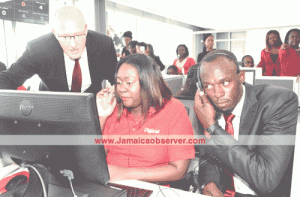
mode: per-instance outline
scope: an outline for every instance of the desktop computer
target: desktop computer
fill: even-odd
[[[29,167],[30,176],[28,186],[24,196],[42,196],[45,191],[49,193],[58,193],[66,191],[71,192],[69,180],[61,174],[62,170],[70,170],[74,177],[72,181],[77,189],[81,194],[98,193],[96,196],[125,196],[126,192],[105,186],[109,180],[109,176],[104,147],[101,145],[83,145],[80,140],[88,136],[95,136],[94,138],[101,138],[101,129],[94,95],[89,93],[69,93],[47,92],[35,92],[8,90],[0,90],[0,138],[8,140],[0,145],[0,151],[4,160],[9,160],[20,165],[25,165]],[[55,137],[59,138],[64,136],[77,137],[78,141],[74,141],[74,144],[51,145],[50,137]],[[55,184],[49,184],[49,177],[53,177]],[[19,138],[24,139],[21,144],[17,143]],[[44,183],[39,181],[40,177],[44,177]],[[44,143],[38,138],[45,140]],[[48,136],[49,140],[44,139]],[[94,188],[92,192],[90,188]]]
[[[180,92],[182,87],[183,87],[183,82],[184,76],[182,75],[166,75],[165,77],[164,75],[164,80],[170,89],[172,93],[172,95],[176,95],[176,93]]]

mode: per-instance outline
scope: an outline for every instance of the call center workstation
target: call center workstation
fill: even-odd
[[[200,83],[200,65],[195,62],[186,69],[184,64],[196,58],[206,43],[204,37],[209,34],[214,38],[213,49],[231,51],[237,59],[231,59],[238,66],[242,56],[254,51],[253,45],[249,44],[257,33],[255,29],[213,30],[217,27],[205,28],[184,18],[179,18],[140,2],[117,0],[23,0],[0,1],[0,25],[3,30],[0,34],[0,63],[4,62],[0,77],[0,196],[46,197],[63,196],[67,197],[128,196],[152,197],[183,196],[257,196],[277,193],[287,196],[273,185],[265,189],[256,185],[259,179],[253,173],[250,180],[244,173],[230,167],[229,159],[225,161],[213,154],[207,157],[205,145],[212,146],[205,132],[209,131],[199,117],[199,112],[196,108],[195,93],[201,87],[208,92],[207,88]],[[274,85],[293,94],[299,95],[299,82],[297,76],[266,76],[265,68],[254,63],[254,67],[238,67],[245,75],[245,83],[257,86]],[[296,186],[299,181],[296,167],[300,161],[299,140],[295,142],[295,135],[286,134],[286,141],[277,146],[288,147],[295,145],[284,173],[278,172],[283,180],[275,183],[281,186],[283,182],[289,196],[296,196],[300,192]],[[119,140],[124,137],[143,138],[146,133],[149,140],[162,136],[162,140],[181,137],[180,140],[191,140],[195,143],[164,145],[160,144],[126,145],[106,140]],[[231,178],[237,194],[229,195],[227,186],[222,184],[222,178],[214,179],[231,169]],[[266,145],[241,144],[245,150],[263,155]],[[180,71],[175,75],[169,75],[167,71],[172,64]],[[130,37],[130,41],[138,40],[135,48],[125,40]],[[181,48],[185,50],[184,60],[180,63],[182,57]],[[223,121],[227,131],[227,122],[219,116],[219,121]],[[279,26],[279,31],[285,32],[285,27]],[[211,190],[211,182],[218,188]],[[227,167],[220,167],[222,162],[226,163]],[[272,180],[266,180],[261,185],[267,184]],[[221,127],[209,133],[221,131]],[[215,62],[213,58],[204,63]],[[215,176],[210,179],[208,171]],[[229,142],[224,147],[233,147]],[[294,126],[286,126],[287,131]],[[261,159],[272,158],[265,155]],[[285,179],[287,173],[290,179]]]

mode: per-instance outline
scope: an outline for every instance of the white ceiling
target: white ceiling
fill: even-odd
[[[218,30],[225,30],[242,29],[286,26],[296,26],[300,25],[300,0],[286,0],[282,1],[278,0],[109,0],[111,1],[122,4],[127,6],[136,8],[156,14],[177,20],[196,26]]]

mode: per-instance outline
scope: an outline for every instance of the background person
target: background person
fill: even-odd
[[[287,32],[284,43],[280,49],[279,50],[279,59],[281,67],[280,77],[281,76],[297,76],[297,80],[299,79],[300,71],[300,51],[299,47],[300,37],[300,30],[298,29],[292,29]]]
[[[242,59],[242,67],[254,67],[254,61],[252,56],[250,55],[245,55]]]
[[[167,72],[168,75],[179,75],[179,73],[177,67],[174,65],[172,65],[168,67]]]
[[[28,43],[25,51],[21,57],[8,69],[0,74],[0,88],[5,89],[15,89],[23,84],[29,78],[36,73],[51,91],[56,91],[67,92],[71,91],[78,92],[88,92],[96,94],[102,89],[101,83],[104,79],[108,79],[110,83],[114,83],[114,74],[116,67],[117,60],[114,45],[111,38],[96,32],[88,30],[82,13],[78,8],[70,6],[64,6],[55,12],[54,24],[52,33],[42,36]],[[73,75],[74,67],[76,71],[77,75]],[[81,72],[81,78],[79,74]]]
[[[138,42],[136,45],[136,52],[141,54],[145,54],[146,52],[145,53],[147,46],[148,45],[144,42]]]
[[[201,65],[197,64],[194,64],[189,70],[187,74],[187,77],[184,85],[182,89],[177,95],[182,96],[187,96],[194,97],[196,93],[197,89],[197,88],[196,84],[198,80],[197,77],[197,71],[199,66]]]
[[[160,69],[162,72],[165,68],[164,64],[162,63],[159,57],[160,56],[156,56],[154,53],[154,50],[152,45],[151,44],[147,44],[146,53],[147,54],[156,61],[156,62],[160,68]]]
[[[282,44],[282,42],[278,31],[274,30],[270,30],[266,35],[266,41],[265,39],[266,44],[266,48],[262,50],[261,54],[261,58],[260,62],[257,67],[261,67],[262,68],[262,72],[264,76],[280,76],[280,70],[281,70],[279,58],[278,59],[279,50]]]
[[[179,74],[187,74],[188,71],[191,66],[195,64],[195,62],[193,58],[189,57],[189,52],[187,46],[183,44],[182,44],[178,46],[176,50],[177,56],[178,58],[174,60],[173,65],[175,65],[178,69]]]
[[[128,55],[130,54],[129,49],[128,51],[129,44],[132,40],[132,33],[131,31],[128,31],[124,32],[123,36],[125,44],[125,48],[124,46],[121,53],[121,56],[119,57],[123,58]]]
[[[132,41],[130,42],[129,43],[128,49],[131,55],[132,54],[136,54],[137,53],[136,48],[136,47],[138,43],[138,41]]]
[[[116,72],[116,86],[100,91],[97,96],[99,116],[103,135],[108,137],[112,135],[122,136],[133,135],[142,137],[177,135],[193,135],[193,129],[185,108],[181,102],[173,97],[170,90],[165,83],[159,70],[145,55],[139,54],[123,57],[118,64]],[[189,166],[190,160],[195,157],[194,145],[157,145],[108,145],[104,147],[108,150],[107,157],[107,162],[111,180],[135,179],[152,182],[157,182],[174,181],[183,178]],[[113,96],[114,92],[118,100]]]
[[[204,56],[208,54],[209,52],[213,50],[214,40],[214,36],[210,33],[206,34],[204,34],[203,37],[203,52],[198,54],[197,61],[197,63],[200,63]]]

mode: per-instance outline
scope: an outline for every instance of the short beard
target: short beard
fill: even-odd
[[[216,120],[220,119],[222,114],[227,115],[231,114],[234,109],[235,108],[232,109],[222,110],[216,106],[215,106],[213,102],[211,102],[214,107],[216,111]]]

